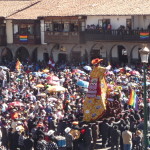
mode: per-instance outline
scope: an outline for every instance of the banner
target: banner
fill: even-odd
[[[149,37],[149,32],[145,32],[144,34],[144,32],[140,32],[140,39],[148,39]]]
[[[20,35],[19,38],[21,42],[27,42],[28,40],[28,36],[26,35]]]

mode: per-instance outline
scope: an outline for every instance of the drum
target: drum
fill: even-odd
[[[59,136],[57,136],[56,139],[57,139],[57,143],[58,147],[66,147],[66,141],[65,137]]]

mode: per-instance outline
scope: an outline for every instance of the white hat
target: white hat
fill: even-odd
[[[52,135],[55,131],[53,130],[49,130],[47,134],[48,136]]]
[[[20,129],[18,125],[16,128],[16,131],[20,131]]]
[[[67,127],[65,130],[66,133],[69,133],[71,130],[71,128]]]

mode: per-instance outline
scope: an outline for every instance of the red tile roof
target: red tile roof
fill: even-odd
[[[36,4],[38,0],[24,0],[18,1],[20,0],[16,1],[11,0],[9,1],[10,0],[2,1],[0,0],[0,16],[7,17],[26,8],[28,8],[34,4]]]
[[[84,15],[88,16],[89,15],[150,15],[150,0],[41,0],[40,2],[30,7],[12,15],[6,18],[9,19],[35,19],[40,16],[69,16]],[[11,11],[11,8],[6,8],[10,11]],[[14,8],[12,5],[12,9]],[[0,16],[2,16],[1,14],[0,12]],[[1,8],[1,3],[0,6]],[[20,7],[22,6],[17,6]]]

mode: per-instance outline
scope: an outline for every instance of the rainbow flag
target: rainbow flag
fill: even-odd
[[[20,41],[25,42],[29,41],[28,40],[28,36],[26,35],[21,35],[19,36],[20,40]]]
[[[137,94],[136,96],[136,92],[132,89],[131,90],[130,97],[128,103],[128,105],[133,106],[134,109],[137,110],[138,110],[138,99],[139,101]]]
[[[148,39],[149,37],[149,32],[145,32],[144,34],[144,32],[140,32],[140,39]]]

